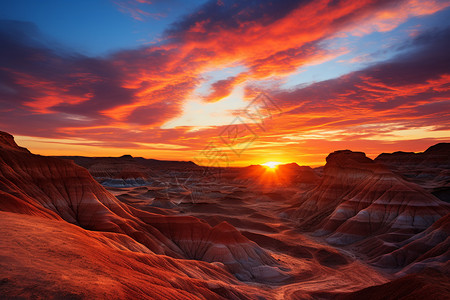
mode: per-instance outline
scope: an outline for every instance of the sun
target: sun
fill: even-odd
[[[270,161],[271,162],[267,162],[260,165],[262,165],[271,169],[273,169],[277,168],[278,165],[282,163],[278,162]]]

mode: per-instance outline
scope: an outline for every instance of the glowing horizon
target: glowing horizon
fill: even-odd
[[[269,169],[273,169],[278,168],[276,167],[282,163],[280,162],[271,161],[267,162],[260,165],[265,166],[269,168]]]

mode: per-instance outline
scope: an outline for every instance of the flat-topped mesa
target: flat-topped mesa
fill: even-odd
[[[0,147],[0,210],[4,211],[37,216],[49,219],[63,220],[88,230],[126,235],[154,253],[167,255],[176,258],[185,258],[222,263],[226,269],[242,280],[277,281],[284,279],[283,272],[277,267],[278,263],[266,252],[256,244],[250,241],[231,225],[224,224],[213,227],[195,217],[173,216],[165,216],[142,211],[122,203],[92,178],[88,171],[70,161],[58,158],[35,155],[25,151],[15,149],[10,136],[4,134],[7,147]]]
[[[340,177],[344,176],[347,180],[351,178],[356,179],[356,180],[375,173],[390,173],[387,169],[381,165],[377,164],[374,164],[373,160],[369,158],[362,152],[355,152],[348,150],[340,150],[332,153],[327,156],[326,161],[327,162],[324,168],[324,177],[333,177],[337,175]]]
[[[94,178],[104,186],[113,187],[133,187],[153,184],[152,178],[160,177],[159,172],[166,172],[167,170],[176,171],[180,170],[183,171],[199,168],[196,164],[190,161],[167,161],[151,159],[147,159],[140,157],[134,157],[128,154],[117,157],[93,157],[71,156],[64,156],[58,157],[73,161],[78,165],[87,169]]]
[[[427,228],[442,216],[449,212],[449,206],[425,191],[421,187],[406,181],[394,174],[384,165],[376,163],[361,152],[354,152],[346,150],[333,152],[328,156],[322,180],[318,186],[302,196],[295,211],[288,212],[291,218],[295,218],[304,229],[315,230],[315,235],[327,235],[327,241],[333,244],[349,244],[366,238],[375,235],[397,232],[402,232],[406,234],[405,238]]]
[[[326,161],[329,164],[335,163],[341,165],[339,166],[345,167],[348,160],[352,160],[359,163],[366,163],[371,164],[372,160],[366,156],[364,152],[359,152],[348,150],[339,150],[332,153],[331,153],[327,156]]]
[[[450,168],[450,143],[440,143],[429,147],[426,151],[417,153],[411,152],[405,152],[399,151],[391,153],[383,153],[378,156],[374,161],[382,163],[390,167],[395,167],[404,169],[413,168],[415,169],[419,167],[434,168],[440,167],[443,168]]]
[[[11,150],[15,150],[25,152],[30,153],[28,149],[18,146],[15,141],[13,136],[11,134],[1,131],[0,132],[0,148]]]
[[[417,153],[409,152],[404,152],[384,153],[379,155],[374,161],[383,164],[395,173],[400,175],[407,180],[416,183],[443,201],[450,202],[450,143],[440,143],[430,147],[426,151]]]

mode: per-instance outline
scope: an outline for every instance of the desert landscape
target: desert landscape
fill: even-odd
[[[202,299],[359,299],[368,295],[374,299],[417,299],[421,298],[446,299],[449,294],[449,225],[450,204],[441,200],[411,179],[390,170],[415,173],[418,165],[409,169],[406,162],[400,169],[399,162],[414,160],[434,163],[422,185],[436,187],[437,181],[448,184],[449,178],[438,174],[448,172],[450,165],[450,144],[438,144],[419,154],[382,154],[373,161],[362,153],[347,150],[331,153],[322,172],[293,164],[274,167],[254,166],[239,168],[204,168],[189,162],[147,160],[126,155],[121,157],[70,157],[58,158],[35,155],[15,143],[12,135],[2,132],[0,136],[1,178],[1,293],[4,298],[112,299],[129,298]],[[397,155],[404,157],[402,161],[386,159]]]
[[[315,300],[450,300],[450,63],[450,0],[429,0],[90,0],[0,1],[0,300],[182,299]]]

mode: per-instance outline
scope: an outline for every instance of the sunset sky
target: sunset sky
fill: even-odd
[[[205,165],[238,166],[274,161],[316,166],[324,164],[327,153],[341,149],[364,151],[372,158],[381,152],[404,151],[422,151],[436,143],[450,140],[450,1],[427,0],[385,1],[355,1],[323,0],[283,1],[81,0],[77,1],[59,0],[15,0],[0,2],[0,130],[13,134],[19,144],[38,154],[51,155],[118,156],[125,154],[157,159],[192,160]]]

